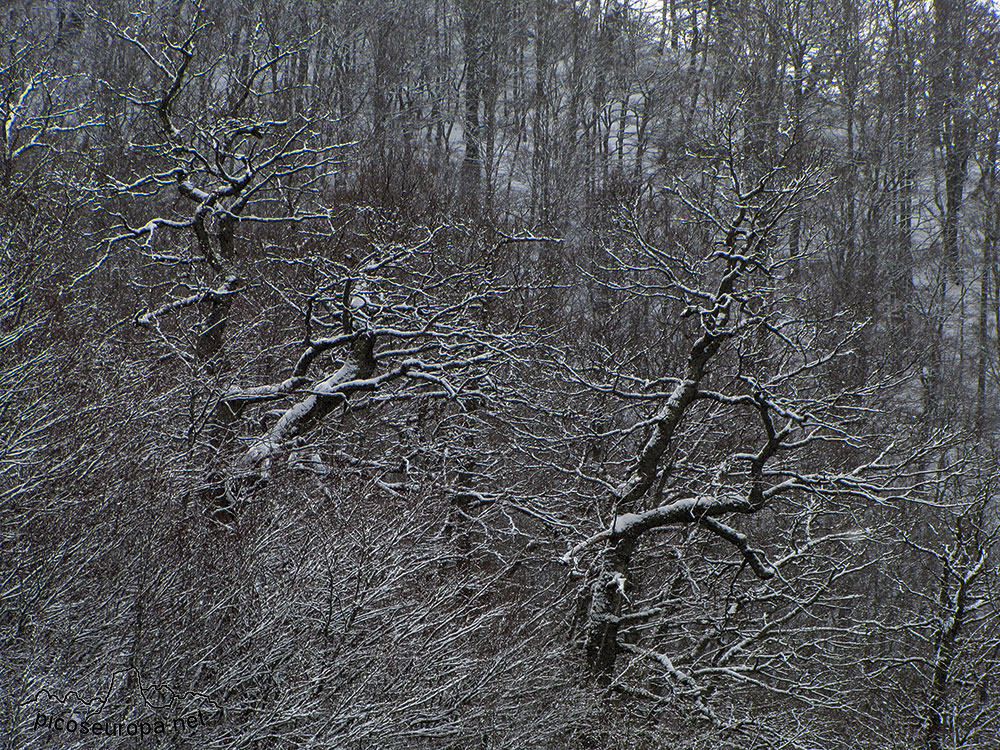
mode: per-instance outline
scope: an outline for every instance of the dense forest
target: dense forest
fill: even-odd
[[[0,17],[0,748],[223,748],[827,750],[994,750],[1000,746],[1000,73],[998,11],[980,0],[10,0]]]

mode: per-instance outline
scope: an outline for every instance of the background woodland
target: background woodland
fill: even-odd
[[[186,715],[208,702],[225,710],[222,723],[159,741],[166,748],[372,748],[983,749],[1000,747],[1000,568],[998,492],[1000,31],[995,8],[969,0],[377,0],[100,0],[14,0],[0,11],[0,748],[132,747],[134,739],[56,734],[32,728],[37,711],[80,717]]]

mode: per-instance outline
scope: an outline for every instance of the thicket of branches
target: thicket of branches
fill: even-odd
[[[145,1],[20,0],[0,16],[0,715],[2,747],[124,747],[134,740],[41,727],[37,717],[132,721],[222,711],[221,720],[153,739],[162,747],[595,748],[992,748],[1000,745],[997,453],[1000,342],[998,16],[974,0],[804,2],[556,0]]]

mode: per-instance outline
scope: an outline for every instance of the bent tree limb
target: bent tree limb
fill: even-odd
[[[240,468],[245,471],[262,470],[266,472],[272,458],[288,441],[310,430],[337,406],[343,404],[351,393],[376,387],[378,383],[372,379],[376,368],[376,360],[374,353],[375,336],[367,333],[357,338],[345,363],[335,373],[311,386],[310,395],[284,412],[275,425],[255,441],[240,461]]]
[[[241,497],[269,479],[274,464],[296,440],[316,430],[337,407],[346,405],[353,394],[364,392],[382,392],[395,381],[410,380],[423,395],[441,398],[458,398],[464,387],[448,381],[455,375],[466,377],[495,356],[490,350],[478,351],[473,341],[456,350],[432,352],[426,345],[402,350],[392,348],[392,342],[407,338],[412,332],[381,328],[361,331],[312,342],[294,365],[290,376],[277,384],[234,389],[219,399],[212,421],[233,425],[247,406],[292,397],[297,399],[236,458],[226,478],[221,471],[212,475],[207,491],[214,519],[228,525],[236,519],[237,505]],[[318,354],[336,346],[345,346],[341,367],[328,376],[308,377],[307,370]],[[400,354],[417,350],[438,355],[441,359],[397,358]],[[381,351],[376,351],[376,342],[384,342]],[[381,397],[392,398],[394,392],[387,392]]]
[[[610,548],[603,561],[603,568],[592,589],[591,610],[586,637],[587,658],[593,671],[599,674],[607,674],[613,665],[617,651],[617,629],[624,596],[623,586],[618,584],[627,574],[632,555],[639,537],[647,528],[668,523],[697,520],[696,501],[690,504],[681,501],[674,510],[659,517],[644,515],[617,516],[608,535]],[[694,401],[707,363],[720,346],[723,335],[705,331],[693,347],[689,358],[684,380],[678,384],[657,418],[653,434],[646,443],[630,476],[616,491],[615,506],[618,514],[629,513],[653,485],[661,458],[668,448],[685,411]],[[619,518],[623,521],[619,529]]]

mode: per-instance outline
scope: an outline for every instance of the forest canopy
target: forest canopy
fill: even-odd
[[[163,746],[181,748],[646,748],[991,750],[1000,746],[1000,262],[999,258],[1000,22],[994,5],[976,0],[108,0],[14,0],[0,15],[0,748]]]

